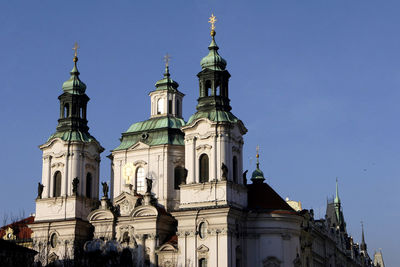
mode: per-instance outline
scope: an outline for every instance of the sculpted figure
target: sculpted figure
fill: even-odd
[[[147,178],[146,176],[146,182],[147,186],[146,193],[151,193],[152,186],[153,180],[151,178]]]
[[[246,178],[248,170],[246,170],[243,174],[243,184],[246,185],[247,183],[247,176]]]
[[[108,195],[109,187],[107,183],[108,182],[102,182],[103,197],[106,197],[107,199]]]
[[[77,177],[73,179],[72,184],[72,190],[73,194],[77,194],[79,181],[78,177]]]
[[[228,168],[223,162],[221,167],[222,173],[222,179],[220,180],[225,181],[226,181],[228,176]]]
[[[42,198],[42,196],[44,185],[39,182],[38,185],[38,194],[37,198],[40,199]]]

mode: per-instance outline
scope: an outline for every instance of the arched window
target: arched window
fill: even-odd
[[[237,157],[235,156],[234,155],[232,164],[233,172],[232,171],[233,178],[233,182],[237,183],[238,181],[238,179],[237,175],[238,177],[237,162]]]
[[[201,267],[207,267],[207,260],[205,258],[201,258],[200,257],[198,266]]]
[[[61,196],[61,173],[62,172],[58,171],[54,174],[53,193],[53,197],[57,197]]]
[[[143,167],[138,167],[136,173],[136,191],[140,193],[144,193],[145,191],[145,171]]]
[[[83,113],[83,108],[81,107],[79,108],[80,112],[80,118],[84,118]]]
[[[180,116],[180,101],[178,100],[176,100],[176,116]]]
[[[203,154],[200,156],[199,163],[199,179],[200,183],[208,182],[209,178],[209,159],[207,154]]]
[[[63,118],[65,118],[69,117],[69,104],[68,103],[64,105],[64,109]]]
[[[164,113],[164,101],[162,98],[158,100],[157,103],[157,114],[161,114]]]
[[[171,114],[173,113],[172,107],[173,105],[172,104],[172,100],[169,100],[168,103],[168,113]]]
[[[91,173],[87,173],[86,182],[86,197],[90,198],[92,197],[91,193],[92,185],[92,177]]]
[[[184,179],[184,175],[185,169],[183,167],[177,166],[174,170],[174,189],[176,190],[180,190],[179,185],[182,184],[182,183]]]
[[[205,96],[209,96],[210,95],[211,87],[211,81],[209,80],[207,80],[205,84]]]

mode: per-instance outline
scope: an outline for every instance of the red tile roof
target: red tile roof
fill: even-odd
[[[32,230],[28,227],[28,224],[30,224],[34,222],[34,216],[31,216],[21,220],[2,227],[0,229],[0,238],[3,238],[7,229],[12,228],[14,232],[14,235],[16,235],[17,240],[26,239],[30,239],[32,234]]]

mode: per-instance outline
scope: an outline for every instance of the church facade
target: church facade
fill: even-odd
[[[172,79],[167,61],[164,77],[156,83],[155,90],[150,93],[150,119],[132,124],[122,135],[120,145],[111,151],[112,175],[110,184],[102,183],[102,196],[99,201],[99,176],[100,154],[105,150],[89,132],[86,109],[89,98],[86,94],[86,85],[80,80],[77,65],[78,58],[75,51],[74,64],[70,79],[63,84],[63,93],[59,96],[60,106],[57,130],[40,148],[43,152],[42,182],[39,186],[36,207],[35,222],[29,225],[33,232],[33,247],[37,252],[36,261],[42,265],[61,265],[67,262],[75,265],[126,266],[318,266],[373,266],[370,259],[362,261],[355,244],[348,245],[340,207],[336,205],[329,216],[336,218],[322,222],[313,219],[311,211],[296,211],[266,183],[258,159],[249,185],[243,167],[243,137],[247,132],[245,125],[232,111],[229,96],[229,74],[226,61],[219,55],[215,37],[214,17],[212,17],[211,43],[208,47],[209,52],[201,61],[201,69],[197,76],[199,80],[199,97],[195,112],[186,122],[182,116],[184,94],[180,92],[178,83]],[[317,256],[315,241],[320,239],[329,243],[333,250],[328,255]],[[343,248],[338,249],[339,242]],[[318,225],[323,224],[324,230]]]

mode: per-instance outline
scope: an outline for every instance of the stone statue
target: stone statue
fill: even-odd
[[[42,196],[44,185],[39,182],[38,183],[38,194],[37,198],[40,199],[42,199]]]
[[[107,183],[108,182],[102,182],[101,185],[102,183],[103,197],[107,198],[108,196],[109,187]]]
[[[184,177],[182,181],[181,180],[181,184],[186,184],[188,173],[188,171],[185,167],[184,170]]]
[[[77,195],[79,180],[79,178],[77,177],[75,177],[72,182],[72,189],[73,195]]]
[[[226,181],[228,176],[228,168],[223,162],[221,167],[222,173],[222,179],[220,180],[225,181]]]
[[[247,176],[246,178],[248,170],[246,170],[243,174],[243,184],[246,185],[247,183]]]
[[[147,178],[146,176],[146,182],[147,186],[146,193],[151,193],[153,180],[151,178]]]

